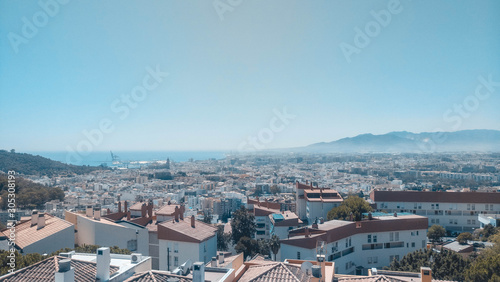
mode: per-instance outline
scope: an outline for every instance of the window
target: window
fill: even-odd
[[[457,225],[457,219],[455,219],[454,222],[455,225]]]
[[[177,267],[178,265],[178,257],[176,256],[174,256],[174,266]]]
[[[471,220],[469,219],[467,220],[467,224],[471,225],[469,224],[471,224]],[[450,221],[452,221],[451,219]]]
[[[377,241],[377,235],[374,235],[373,238],[373,242],[376,243]]]
[[[395,241],[399,241],[399,232],[395,232]]]
[[[367,235],[368,239],[367,240],[368,243],[371,243],[371,235]]]
[[[467,210],[470,210],[470,204],[467,204]]]
[[[412,241],[412,248],[414,248],[416,246],[414,241],[413,243]]]
[[[348,239],[346,237],[345,247],[347,248],[348,247],[348,243],[349,243]]]
[[[300,260],[301,259],[300,254],[300,252],[297,252],[297,259]]]
[[[395,255],[395,258],[398,262],[399,260],[399,255]]]
[[[453,219],[449,219],[449,224],[453,224]],[[469,221],[470,223],[470,220]]]
[[[433,204],[431,204],[431,209],[434,209],[435,207],[435,205]]]
[[[472,204],[471,207],[472,210],[475,210],[475,204]]]
[[[422,248],[425,248],[426,246],[426,240],[422,240]]]
[[[435,221],[438,225],[439,223],[439,219],[436,219]]]
[[[394,232],[390,232],[389,236],[390,234],[389,238],[390,236],[389,241],[393,242],[391,241],[394,241]]]
[[[178,243],[174,243],[174,253],[178,253]]]
[[[474,220],[472,220],[472,224],[475,225],[476,223],[476,221]]]
[[[417,229],[416,233],[417,237],[419,235],[419,231]]]
[[[493,204],[490,204],[490,211],[493,211]]]
[[[485,210],[488,211],[489,207],[489,205],[487,204],[485,204]]]
[[[351,238],[349,238],[349,248],[351,245]]]
[[[373,258],[373,262],[374,264],[378,263],[378,257],[376,256],[374,257]]]
[[[368,257],[367,260],[368,264],[372,264],[372,257]]]
[[[439,209],[439,204],[436,204],[436,209]]]

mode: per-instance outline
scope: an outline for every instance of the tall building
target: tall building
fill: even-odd
[[[312,183],[309,185],[297,182],[296,185],[296,207],[297,213],[300,219],[309,223],[313,222],[316,219],[322,218],[326,219],[328,211],[335,207],[339,206],[343,202],[343,198],[337,191],[333,189],[313,187]]]

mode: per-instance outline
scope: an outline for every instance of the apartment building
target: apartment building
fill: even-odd
[[[398,260],[408,253],[426,247],[427,217],[415,215],[396,215],[371,216],[366,220],[355,222],[335,220],[325,222],[290,231],[288,239],[281,240],[281,246],[277,259],[295,259],[316,260],[318,254],[323,255],[325,260],[335,262],[335,273],[347,274],[366,275],[368,269],[388,266],[393,259]]]
[[[176,214],[173,220],[161,222],[157,224],[157,230],[159,262],[159,269],[169,271],[173,270],[188,260],[192,262],[199,261],[206,263],[210,261],[212,257],[216,256],[217,242],[217,228],[199,221],[196,221],[194,215],[186,219],[180,214]]]
[[[102,217],[100,208],[96,207],[87,207],[86,213],[82,214],[73,212],[65,211],[65,219],[75,225],[76,234],[74,232],[75,243],[79,245],[83,244],[105,246],[115,246],[145,255],[149,255],[149,236],[147,227],[127,221],[115,221]]]
[[[339,206],[343,201],[342,197],[335,189],[313,187],[312,183],[310,184],[302,184],[296,181],[296,208],[299,218],[310,223],[317,219],[323,218],[326,219],[328,211],[335,207]]]
[[[276,235],[280,238],[288,238],[288,232],[293,229],[297,228],[303,223],[296,214],[290,211],[283,211],[280,213],[274,213],[269,215],[270,229],[270,236]]]
[[[494,192],[439,192],[417,191],[385,191],[373,190],[370,194],[370,198],[376,205],[376,209],[380,211],[383,210],[390,213],[397,212],[407,212],[428,217],[430,226],[434,224],[442,225],[447,230],[454,233],[467,232],[471,232],[475,229],[480,227],[480,223],[478,219],[478,214],[500,214],[500,193]]]
[[[253,211],[255,218],[256,228],[255,239],[269,239],[271,235],[271,226],[270,215],[274,214],[278,214],[280,213],[279,209],[274,209],[264,206],[254,205]]]
[[[37,211],[33,211],[30,219],[19,222],[15,227],[15,248],[24,254],[32,253],[47,254],[57,251],[63,248],[74,248],[75,242],[75,228],[72,223],[49,214],[39,213]],[[8,250],[12,247],[8,245],[8,239],[12,237],[10,229],[5,229],[0,234],[0,250]]]

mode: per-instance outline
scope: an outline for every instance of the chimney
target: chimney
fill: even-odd
[[[211,262],[211,267],[217,267],[217,257],[212,257]]]
[[[33,226],[37,224],[38,220],[38,210],[34,210],[32,211],[31,220],[31,226]]]
[[[128,212],[128,205],[127,201],[124,201],[124,212]]]
[[[73,267],[71,267],[71,260],[69,259],[63,259],[58,262],[59,268],[57,272],[55,274],[55,282],[74,282],[75,280],[75,271]]]
[[[88,217],[92,217],[93,215],[93,207],[90,205],[89,204],[86,208],[86,216]]]
[[[107,210],[107,214],[106,212],[107,215],[111,214],[111,211],[108,207]]]
[[[147,207],[145,203],[143,203],[141,207],[141,217],[146,217],[147,211]]]
[[[119,201],[118,204],[118,213],[121,213],[122,212],[121,207],[121,201]]]
[[[129,210],[127,213],[127,220],[130,221],[131,217],[131,213]]]
[[[320,278],[322,277],[321,272],[321,266],[317,265],[313,265],[312,268],[312,276],[316,278]]]
[[[38,230],[44,227],[45,225],[45,218],[44,213],[40,213],[38,217],[37,226],[37,230]]]
[[[368,215],[368,220],[372,220],[373,218],[373,216],[371,212],[369,212]]]
[[[218,260],[219,264],[223,264],[224,262],[224,254],[221,252],[219,252],[218,256]]]
[[[101,218],[101,208],[99,207],[94,207],[94,219],[96,220],[100,220]]]
[[[205,266],[203,262],[197,262],[193,264],[193,282],[204,282],[205,280],[205,275],[204,270],[205,272]]]
[[[195,218],[193,214],[191,217],[191,227],[194,228],[195,228]]]
[[[420,268],[421,272],[421,281],[424,282],[431,282],[432,280],[432,272],[431,268],[427,267],[422,267]]]
[[[312,224],[312,228],[314,229],[318,229],[318,225],[316,222]]]
[[[177,222],[179,221],[179,210],[178,206],[175,206],[174,215],[176,223]]]
[[[153,204],[151,201],[148,206],[148,217],[151,218],[152,218],[153,214]]]
[[[184,217],[185,207],[183,203],[180,208],[180,214],[179,212],[180,220],[184,220]]]
[[[309,228],[307,227],[305,227],[305,237],[309,237],[310,233],[309,232]]]
[[[96,261],[97,265],[96,280],[101,281],[108,281],[110,277],[110,251],[109,247],[102,247],[97,249],[97,257]]]

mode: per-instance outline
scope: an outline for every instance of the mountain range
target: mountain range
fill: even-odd
[[[404,131],[392,132],[380,135],[367,134],[363,134],[353,137],[344,138],[330,142],[324,142],[312,144],[308,146],[290,149],[287,151],[314,153],[401,153],[418,153],[449,152],[500,152],[500,131],[496,130],[487,130],[479,129],[477,130],[466,130],[451,132],[429,132],[415,133]]]

